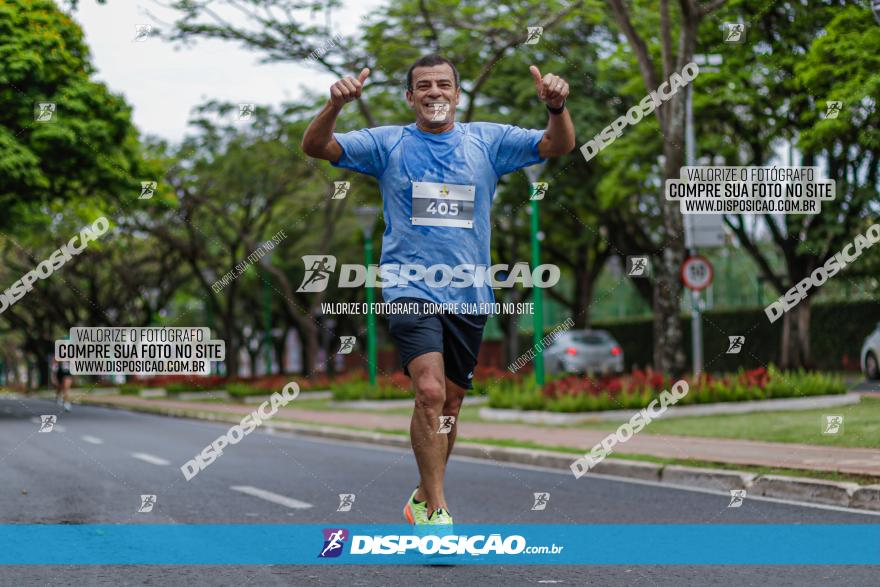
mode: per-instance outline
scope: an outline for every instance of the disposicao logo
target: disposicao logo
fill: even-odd
[[[343,551],[344,544],[349,535],[348,530],[339,528],[335,529],[322,529],[324,538],[323,547],[317,558],[324,558],[339,557]]]

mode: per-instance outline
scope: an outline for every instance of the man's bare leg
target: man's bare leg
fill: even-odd
[[[69,395],[72,383],[72,377],[67,376],[62,379],[62,384],[63,400],[65,403],[69,403]]]
[[[450,456],[457,436],[457,431],[458,427],[457,420],[466,390],[457,385],[447,378],[445,379],[446,393],[446,399],[443,405],[442,414],[445,416],[454,416],[456,419],[456,423],[447,435],[447,448],[444,462],[448,462]],[[423,483],[420,479],[419,488],[416,494],[415,498],[420,501],[425,501],[425,495],[421,488]]]
[[[443,416],[453,416],[457,419],[452,429],[448,434],[446,458],[447,463],[453,450],[453,446],[457,436],[458,422],[458,418],[462,403],[466,393],[465,389],[457,385],[447,378],[445,379],[446,390],[446,400],[443,406]]]
[[[437,508],[447,508],[444,493],[445,466],[447,455],[448,438],[446,434],[437,434],[446,398],[445,379],[442,354],[438,352],[431,352],[415,357],[407,366],[415,388],[415,404],[410,428],[411,442],[419,470],[421,480],[415,499],[426,502],[428,513],[433,512]]]

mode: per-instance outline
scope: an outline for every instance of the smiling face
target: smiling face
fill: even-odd
[[[443,132],[451,128],[454,123],[455,111],[460,98],[460,88],[456,87],[454,72],[448,64],[444,63],[439,65],[419,67],[415,68],[412,73],[412,89],[406,92],[407,103],[415,111],[417,127],[430,132]]]

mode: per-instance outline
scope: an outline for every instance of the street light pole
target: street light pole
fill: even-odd
[[[366,316],[367,324],[367,347],[368,361],[369,381],[371,386],[376,385],[376,340],[375,315],[372,310],[374,301],[374,291],[372,287],[366,287],[367,314]],[[373,245],[371,236],[364,234],[365,262],[368,272],[373,260]]]
[[[263,338],[265,369],[265,374],[270,376],[272,364],[271,333],[271,302],[270,281],[268,267],[275,252],[275,244],[271,241],[267,241],[262,245],[267,251],[264,256],[260,258],[260,274],[263,284]]]
[[[701,316],[701,293],[695,290],[691,290],[691,322],[693,374],[698,375],[703,371],[703,334]],[[686,110],[685,133],[686,165],[690,167],[696,166],[695,147],[695,131],[693,109],[694,84],[686,86]],[[697,255],[697,246],[695,240],[695,218],[689,214],[684,214],[685,245],[689,255]],[[695,54],[693,58],[702,71],[713,72],[719,71],[718,66],[723,62],[723,56],[716,54]]]
[[[271,358],[271,296],[269,288],[269,278],[268,273],[265,268],[261,268],[263,287],[263,316],[264,344],[265,374],[270,376],[272,363]]]
[[[533,343],[537,351],[534,359],[536,384],[540,387],[544,385],[544,371],[543,350],[539,344],[543,336],[543,310],[542,289],[533,286],[534,311],[533,332]],[[532,268],[540,266],[539,214],[538,200],[531,200],[531,236]]]
[[[690,290],[691,296],[691,323],[693,372],[695,377],[703,371],[703,342],[700,303],[700,293],[695,290]],[[686,134],[685,138],[686,150],[686,164],[689,168],[695,165],[695,138],[693,114],[693,90],[690,84],[686,89]],[[685,244],[691,256],[698,253],[694,242],[693,227],[693,217],[687,213],[684,217],[685,231]]]
[[[535,371],[535,381],[538,387],[543,386],[545,379],[543,353],[540,343],[543,337],[543,308],[542,289],[533,286],[534,313],[533,318],[533,344],[536,352],[534,361]],[[540,233],[539,200],[531,198],[532,191],[530,188],[531,209],[530,237],[531,245],[531,261],[533,270],[541,264],[540,257],[540,241],[543,235]],[[543,170],[545,164],[539,164],[528,167],[524,170],[531,183],[535,183]]]
[[[366,316],[367,328],[367,360],[370,386],[375,386],[376,382],[377,360],[375,315],[373,311],[373,306],[375,298],[373,289],[367,282],[366,291],[367,312]],[[355,209],[355,213],[363,232],[364,242],[365,263],[368,273],[373,261],[373,250],[372,235],[374,226],[379,210],[376,206],[363,206]]]

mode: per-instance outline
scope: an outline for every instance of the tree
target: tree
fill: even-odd
[[[730,164],[767,165],[776,159],[774,149],[784,140],[804,154],[802,164],[827,167],[828,177],[836,181],[837,197],[833,202],[823,202],[821,215],[759,215],[753,222],[742,216],[726,216],[726,221],[747,253],[755,260],[764,278],[780,296],[811,274],[869,224],[868,216],[877,214],[879,116],[875,99],[880,78],[877,73],[880,31],[866,9],[831,0],[818,3],[798,2],[772,7],[746,2],[736,6],[746,14],[761,8],[767,11],[752,32],[765,46],[743,45],[725,52],[725,62],[719,75],[707,74],[703,82],[710,86],[695,106],[701,129],[710,129],[706,150],[724,157]],[[782,318],[781,365],[793,369],[811,364],[810,333],[811,298],[822,290],[815,290]],[[837,119],[824,119],[826,100],[841,100],[845,106]],[[774,263],[760,240],[769,239],[782,260],[781,267]],[[733,134],[742,140],[737,144],[725,143],[720,137]],[[848,268],[840,278],[853,273]],[[728,107],[735,100],[737,109]]]
[[[122,98],[109,92],[105,85],[90,80],[94,72],[81,28],[49,0],[14,0],[0,5],[0,105],[0,205],[0,230],[22,229],[27,222],[44,228],[51,219],[45,215],[48,206],[67,202],[85,195],[95,199],[105,199],[116,193],[138,194],[139,184],[137,164],[139,159],[137,135],[131,121],[131,110]]]
[[[110,230],[100,238],[89,243],[87,250],[73,257],[46,279],[36,281],[32,290],[7,308],[0,316],[0,334],[16,333],[22,340],[22,347],[32,363],[37,366],[40,385],[47,385],[49,377],[49,358],[54,352],[54,340],[64,337],[73,326],[148,326],[187,278],[175,261],[167,243],[111,226]],[[5,284],[15,281],[34,268],[89,223],[90,219],[71,214],[59,215],[49,230],[37,230],[11,237],[0,237],[0,277]]]
[[[664,80],[669,80],[674,72],[680,72],[692,59],[696,44],[698,26],[705,17],[724,4],[725,0],[713,0],[702,5],[693,0],[679,0],[677,13],[671,9],[669,0],[660,0],[659,28],[653,16],[648,17],[644,8],[635,13],[621,0],[607,0],[611,12],[621,32],[626,38],[635,57],[647,92],[654,92]],[[662,188],[657,191],[658,209],[662,223],[663,246],[654,276],[653,292],[654,328],[654,367],[662,371],[680,373],[684,370],[685,356],[682,345],[683,337],[679,315],[681,289],[679,269],[684,258],[682,218],[676,203],[665,201],[665,194]],[[663,181],[678,179],[684,159],[685,92],[679,91],[654,111],[663,139]],[[636,24],[644,24],[646,29],[659,32],[660,56],[660,68],[656,64],[657,55],[653,55],[643,33],[638,32]],[[677,49],[672,43],[677,28]],[[634,14],[643,22],[634,21]]]

